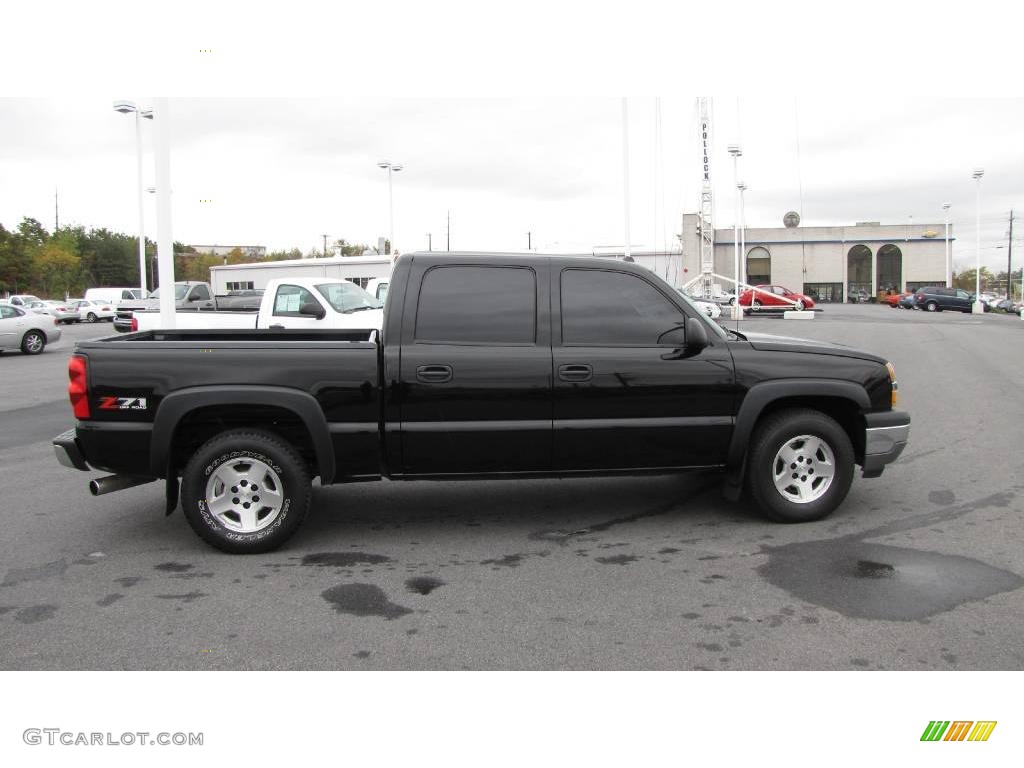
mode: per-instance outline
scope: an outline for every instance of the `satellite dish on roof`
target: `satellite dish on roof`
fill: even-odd
[[[794,211],[789,211],[784,215],[783,220],[784,226],[787,228],[795,228],[799,226],[800,220],[800,215]]]

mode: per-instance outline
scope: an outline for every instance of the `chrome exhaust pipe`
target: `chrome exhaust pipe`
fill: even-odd
[[[89,489],[93,496],[97,496],[125,489],[155,481],[156,478],[122,475],[112,475],[95,479],[89,482]]]

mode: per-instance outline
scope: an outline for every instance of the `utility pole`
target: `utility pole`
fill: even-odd
[[[446,251],[450,252],[450,217],[450,209],[447,213],[446,238]]]
[[[528,251],[532,251],[532,233],[528,231],[526,234],[527,234],[528,238]]]
[[[59,212],[58,195],[58,191],[55,187],[55,223],[54,232],[56,233],[59,228]]]
[[[327,240],[328,236],[326,233],[322,235],[324,243],[323,252],[323,257],[327,257]]]
[[[428,251],[432,251],[432,235],[431,233],[427,233],[428,241]]]
[[[1013,224],[1014,214],[1011,208],[1010,217],[1008,252],[1007,281],[1007,287],[1006,298],[1011,300],[1011,277],[1010,277],[1012,261]]]

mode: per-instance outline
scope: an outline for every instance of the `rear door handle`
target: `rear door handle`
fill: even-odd
[[[453,377],[453,371],[451,366],[447,365],[425,365],[417,367],[416,372],[416,377],[418,381],[425,383],[445,383],[451,381]]]
[[[559,378],[564,381],[574,382],[591,381],[593,374],[591,365],[574,364],[561,365],[558,370]]]

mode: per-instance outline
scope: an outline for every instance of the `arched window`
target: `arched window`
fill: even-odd
[[[902,253],[899,247],[893,244],[886,244],[879,249],[877,254],[878,272],[878,292],[893,293],[900,293],[902,289]]]
[[[850,248],[847,258],[847,294],[850,301],[867,301],[871,294],[872,288],[872,251],[861,243]]]
[[[771,284],[771,257],[769,252],[765,247],[758,246],[748,250],[746,263],[747,283],[752,285],[767,284]]]

